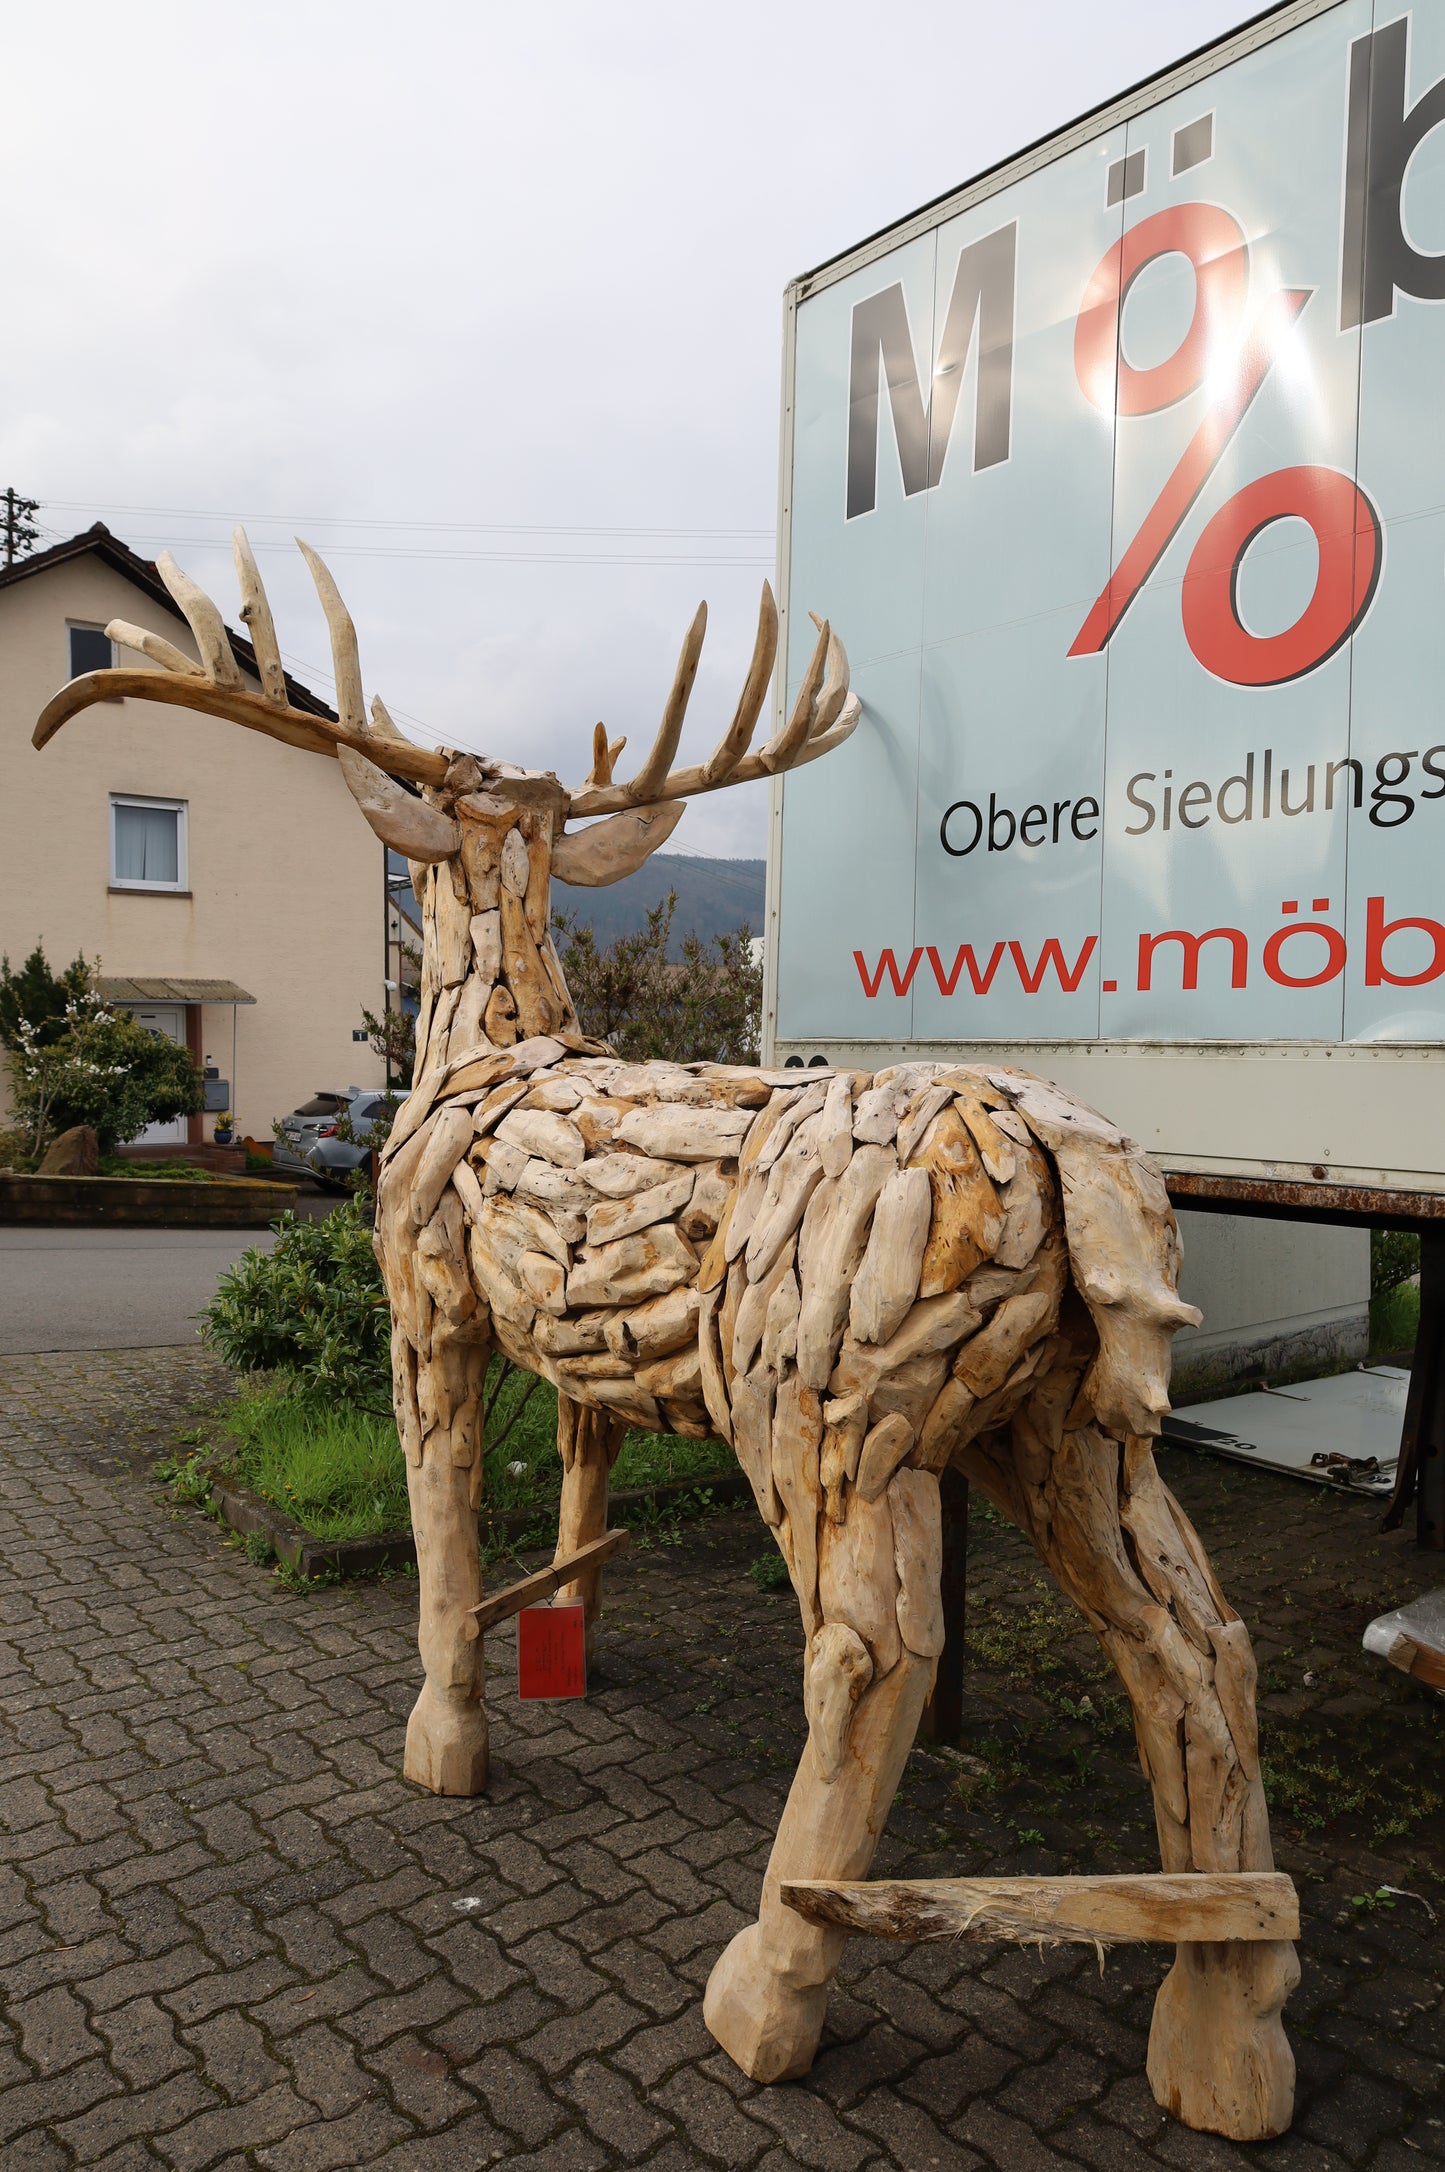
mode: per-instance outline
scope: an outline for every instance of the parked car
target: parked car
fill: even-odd
[[[317,1173],[310,1163],[309,1155],[324,1133],[332,1136],[339,1115],[364,1095],[355,1087],[340,1091],[319,1091],[279,1123],[274,1150],[274,1166],[309,1175]]]
[[[323,1123],[306,1155],[308,1166],[320,1182],[341,1185],[358,1169],[367,1166],[371,1152],[384,1144],[402,1096],[400,1089],[390,1094],[365,1091],[355,1096],[330,1124]]]

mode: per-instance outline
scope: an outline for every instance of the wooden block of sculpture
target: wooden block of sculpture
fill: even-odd
[[[1157,1169],[1106,1120],[1040,1079],[996,1065],[908,1062],[872,1076],[621,1062],[582,1034],[549,934],[551,877],[610,883],[643,864],[694,794],[803,767],[844,743],[860,719],[841,640],[825,621],[787,721],[764,749],[748,752],[775,661],[778,619],[767,588],[739,709],[707,762],[674,767],[706,618],[689,628],[654,745],[629,779],[613,776],[622,745],[598,726],[585,785],[401,739],[379,703],[365,711],[354,630],[326,569],[307,554],[332,634],[339,718],[293,711],[256,566],[238,531],[237,567],[254,644],[254,691],[231,652],[218,612],[163,554],[158,566],[195,636],[202,664],[150,649],[159,669],[92,672],[57,694],[35,728],[38,747],[88,703],[114,695],[172,701],[335,759],[372,830],[408,858],[425,921],[416,1069],[381,1162],[376,1241],[393,1313],[394,1401],[417,1542],[423,1687],[407,1728],[406,1776],[439,1794],[476,1795],[488,1780],[479,1625],[554,1584],[598,1614],[610,1473],[626,1424],[668,1425],[730,1443],[786,1559],[804,1623],[807,1738],[764,1881],[759,1915],[715,1964],[704,2018],[736,2063],[761,2082],[808,2071],[846,1933],[1166,1938],[1177,1953],[1156,2003],[1147,2067],[1155,2097],[1189,2125],[1260,2140],[1288,2126],[1294,2069],[1279,2013],[1296,1975],[1292,1897],[1273,1869],[1255,1731],[1250,1641],[1153,1463],[1175,1328],[1198,1316],[1178,1298],[1179,1236]],[[1083,1611],[1129,1693],[1154,1806],[1164,1875],[1104,1880],[864,1882],[942,1649],[939,1474],[951,1467],[985,1490]],[[555,1565],[510,1591],[483,1598],[478,1555],[483,1377],[493,1348],[557,1385],[563,1481]]]

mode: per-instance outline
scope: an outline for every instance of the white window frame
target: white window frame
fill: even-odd
[[[187,892],[189,887],[187,824],[188,803],[184,800],[128,793],[111,793],[110,798],[110,885],[112,889],[170,893]],[[117,836],[116,813],[117,807],[133,807],[174,811],[177,816],[177,881],[163,882],[122,878],[117,873]]]
[[[70,636],[72,632],[78,630],[102,635],[108,639],[110,652],[110,668],[115,666],[116,644],[106,634],[106,627],[102,623],[82,621],[73,621],[66,619],[66,660],[67,678],[75,675],[69,670],[72,662]]]

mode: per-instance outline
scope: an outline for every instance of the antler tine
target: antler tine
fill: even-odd
[[[238,525],[233,532],[233,554],[242,600],[240,617],[249,630],[264,698],[274,707],[287,707],[285,675],[269,603],[251,547],[243,527]]]
[[[395,723],[380,696],[373,696],[370,709],[371,731],[377,737],[390,739],[405,744],[411,744]]]
[[[652,804],[682,799],[736,783],[751,782],[812,762],[842,744],[855,731],[863,709],[858,697],[848,689],[849,665],[843,643],[827,622],[813,618],[819,635],[787,724],[768,745],[755,753],[744,752],[775,658],[778,622],[770,588],[765,584],[752,663],[732,725],[706,764],[666,772],[656,747],[642,773],[629,784],[613,784],[600,758],[605,735],[599,726],[592,775],[570,798],[569,814],[576,818],[610,814],[639,804],[645,788]],[[701,640],[700,612],[684,650],[673,695],[685,698]],[[672,703],[658,746],[675,747],[676,731],[666,737],[674,716]],[[675,721],[680,726],[680,703]]]
[[[818,639],[803,678],[792,712],[786,725],[760,752],[760,761],[769,772],[775,774],[787,769],[812,735],[816,706],[829,660],[831,633],[828,621],[820,623]]]
[[[688,702],[695,679],[707,624],[707,607],[704,601],[699,606],[683,643],[674,680],[656,740],[642,767],[624,788],[629,802],[638,804],[657,799],[678,745]]]
[[[339,719],[344,730],[366,737],[371,734],[365,707],[355,627],[328,568],[312,547],[298,537],[297,543],[311,573],[326,618],[331,640]]]
[[[599,721],[594,728],[593,741],[593,765],[586,782],[588,786],[605,786],[611,784],[615,763],[627,744],[625,735],[610,743],[605,724]]]
[[[778,613],[770,583],[763,581],[757,633],[751,662],[732,722],[718,746],[703,767],[703,779],[710,785],[724,781],[747,752],[764,700],[776,657],[778,634]]]
[[[117,645],[139,652],[167,671],[204,679],[205,674],[202,666],[186,655],[163,637],[116,618],[108,623],[104,631],[108,638]]]
[[[199,650],[205,675],[215,686],[241,690],[243,680],[228,640],[220,613],[213,601],[178,565],[169,551],[162,550],[156,561],[157,571],[189,624]]]
[[[843,644],[835,629],[830,628],[826,679],[816,705],[810,735],[810,741],[820,737],[829,730],[840,714],[849,693],[849,664]],[[822,623],[811,613],[815,624],[821,628]]]

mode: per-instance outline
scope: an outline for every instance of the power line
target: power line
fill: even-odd
[[[655,539],[669,538],[726,541],[771,541],[776,531],[771,527],[720,528],[706,527],[540,524],[523,522],[483,523],[388,519],[317,514],[255,513],[241,515],[200,509],[48,499],[44,502],[57,510],[107,512],[119,515],[214,520],[234,525],[238,519],[245,522],[445,534],[573,536]]]
[[[326,542],[326,557],[336,557],[477,563],[542,564],[590,566],[690,566],[769,570],[774,562],[771,555],[727,556],[711,553],[623,553],[518,552],[356,544]],[[228,539],[213,537],[178,538],[163,531],[141,530],[130,531],[137,544],[158,542],[172,549],[228,549]],[[259,552],[290,552],[292,542],[252,538],[253,548]]]

